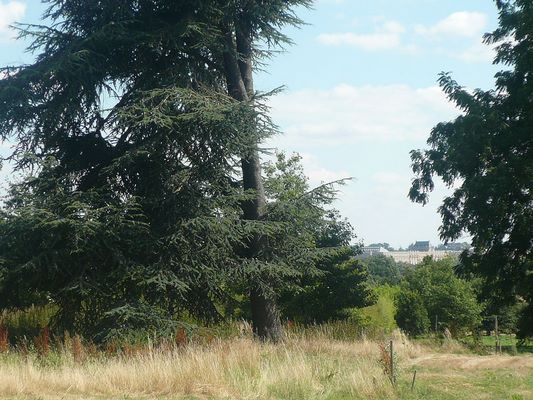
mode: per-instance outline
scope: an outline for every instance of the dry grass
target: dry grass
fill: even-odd
[[[236,339],[225,341],[217,341],[208,346],[190,346],[165,350],[152,348],[130,357],[117,357],[88,360],[82,364],[70,353],[63,353],[56,365],[43,365],[41,357],[29,356],[24,360],[5,357],[0,364],[0,397],[29,397],[52,398],[64,396],[69,397],[119,397],[126,394],[133,397],[180,397],[250,399],[262,399],[277,398],[282,399],[327,398],[336,393],[344,393],[352,397],[381,397],[391,395],[392,389],[390,383],[380,367],[378,346],[375,342],[365,341],[352,343],[319,339],[290,339],[280,345],[260,344],[249,339]],[[414,350],[407,342],[397,348],[405,356],[411,356]]]
[[[393,388],[380,363],[379,343],[366,340],[352,342],[330,340],[324,337],[306,338],[288,338],[282,345],[260,344],[248,338],[225,340],[215,340],[208,345],[180,344],[166,349],[149,347],[123,356],[107,356],[103,353],[88,355],[91,351],[84,349],[78,340],[58,353],[51,352],[46,358],[31,352],[25,355],[11,353],[0,355],[0,398],[32,399],[159,398],[190,399],[343,399],[456,398],[452,397],[426,397],[428,393],[421,380],[420,398],[415,392],[402,392],[403,388]],[[434,380],[436,367],[441,368],[452,362],[451,368],[477,368],[467,362],[477,356],[456,355],[430,354],[422,347],[412,344],[400,336],[395,336],[395,348],[407,382],[412,367],[427,368],[427,376]],[[530,372],[532,357],[520,367]],[[501,366],[507,368],[513,366],[506,361]],[[450,370],[449,378],[459,374]],[[525,386],[519,390],[531,394]],[[508,359],[521,360],[521,356]],[[508,360],[502,356],[497,360]]]
[[[524,356],[520,357],[505,355],[499,355],[477,356],[458,354],[425,354],[410,361],[412,365],[416,365],[426,367],[432,367],[453,369],[466,370],[478,370],[507,369],[513,371],[525,368],[533,369],[533,357]]]

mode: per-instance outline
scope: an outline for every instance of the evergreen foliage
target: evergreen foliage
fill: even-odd
[[[0,80],[0,137],[17,145],[9,160],[27,178],[12,187],[0,220],[0,286],[2,307],[21,307],[31,303],[53,302],[58,308],[56,325],[102,340],[131,330],[172,331],[180,319],[190,316],[208,322],[223,318],[221,307],[238,290],[251,299],[253,325],[260,338],[276,340],[280,334],[276,297],[280,290],[318,272],[316,265],[329,250],[320,252],[316,243],[316,223],[324,214],[322,206],[332,201],[329,184],[295,198],[289,192],[265,199],[257,145],[275,131],[261,94],[254,92],[252,70],[278,47],[291,42],[280,30],[285,25],[301,24],[292,9],[311,5],[308,0],[272,1],[245,0],[233,1],[125,1],[107,0],[93,4],[71,0],[49,0],[49,8],[43,18],[49,25],[20,26],[22,36],[32,40],[29,50],[37,55],[33,64],[3,68],[5,79]]]
[[[295,154],[289,157],[282,153],[277,153],[275,162],[270,162],[265,168],[266,177],[265,188],[268,196],[279,200],[271,204],[270,213],[276,220],[281,217],[290,222],[291,229],[296,229],[288,235],[281,238],[285,243],[280,243],[275,247],[290,246],[302,246],[301,242],[296,244],[292,238],[305,239],[307,249],[315,249],[315,257],[312,269],[292,285],[287,286],[282,293],[280,304],[284,316],[292,320],[307,323],[317,323],[349,317],[349,309],[355,307],[363,307],[373,302],[373,295],[368,283],[368,278],[365,267],[354,258],[359,249],[351,247],[350,243],[355,237],[352,226],[345,220],[341,219],[337,211],[328,207],[335,193],[330,183],[311,190],[300,162],[301,158]],[[301,236],[305,231],[307,236]]]

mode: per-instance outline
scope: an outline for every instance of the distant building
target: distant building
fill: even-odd
[[[440,250],[456,251],[460,252],[464,250],[469,250],[471,246],[466,242],[459,243],[457,242],[451,242],[453,243],[441,244],[435,249]]]
[[[448,251],[431,250],[429,251],[397,251],[389,252],[385,255],[392,257],[396,262],[408,263],[407,264],[415,265],[421,262],[426,257],[432,257],[436,261],[441,260],[447,257],[457,257],[460,252]]]
[[[413,251],[428,252],[432,249],[429,241],[416,241],[413,245],[409,246],[409,250]]]
[[[400,250],[388,249],[381,243],[372,244],[361,248],[362,252],[355,258],[363,259],[380,254],[393,258],[395,262],[399,262],[414,265],[421,263],[425,257],[431,257],[436,261],[441,260],[447,257],[457,257],[460,253],[459,246],[455,246],[452,244],[439,246],[437,249],[430,245],[430,241],[416,241],[415,243],[410,245],[408,250]]]
[[[362,247],[362,253],[361,253],[359,258],[365,258],[369,257],[373,255],[380,254],[388,255],[391,252],[384,247],[380,245],[374,246],[370,245],[372,246],[366,246]]]

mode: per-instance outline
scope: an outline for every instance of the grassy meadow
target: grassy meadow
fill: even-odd
[[[322,400],[361,399],[498,399],[520,400],[533,399],[533,355],[475,355],[454,341],[434,346],[409,341],[400,334],[393,334],[398,381],[394,387],[385,372],[386,352],[382,351],[385,342],[364,339],[352,340],[336,340],[329,338],[326,332],[303,335],[289,333],[285,341],[277,345],[258,343],[245,334],[238,337],[193,343],[176,342],[156,345],[146,344],[120,349],[99,349],[85,345],[75,337],[44,349],[42,343],[36,342],[35,347],[11,349],[0,354],[0,398],[5,399],[277,399],[318,399]],[[413,374],[416,369],[415,389],[411,389]]]

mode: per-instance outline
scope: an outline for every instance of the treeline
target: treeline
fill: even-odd
[[[518,299],[512,305],[502,304],[496,296],[486,295],[481,278],[460,276],[457,272],[461,270],[460,260],[452,257],[437,261],[427,256],[420,264],[412,265],[394,261],[393,257],[388,257],[382,254],[376,254],[364,259],[363,264],[368,271],[370,282],[380,292],[393,299],[394,307],[393,314],[398,327],[412,336],[421,336],[433,333],[443,334],[446,330],[452,337],[461,338],[467,335],[476,337],[484,331],[489,333],[495,329],[494,321],[497,316],[499,323],[499,332],[518,335],[519,338],[525,339],[529,336],[523,326],[527,324],[527,303],[522,299]],[[386,287],[385,291],[379,287]]]

